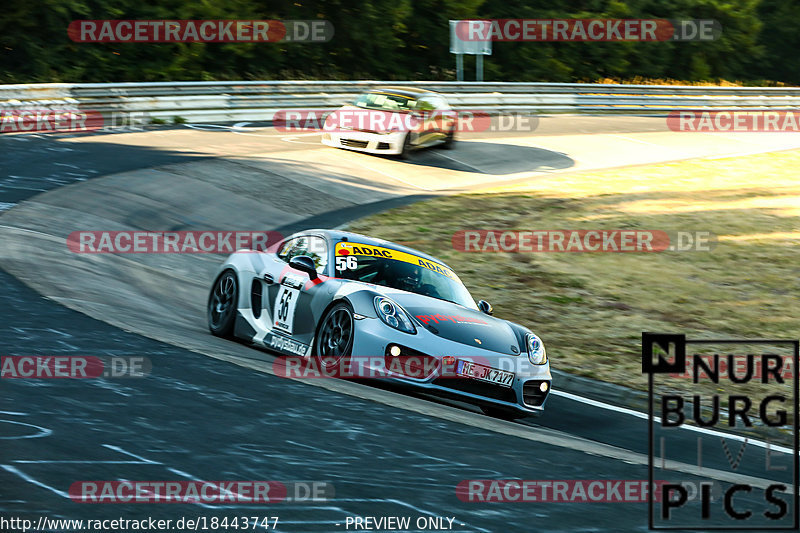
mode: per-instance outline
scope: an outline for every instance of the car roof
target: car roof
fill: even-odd
[[[371,90],[370,92],[386,92],[414,98],[418,98],[426,95],[437,94],[436,92],[425,89],[409,87],[401,87],[389,86],[387,87],[379,87]]]
[[[398,251],[412,254],[424,259],[432,261],[451,268],[443,261],[435,257],[415,249],[396,243],[356,233],[338,230],[314,229],[309,229],[295,234],[292,237],[305,234],[310,234],[325,235],[333,242],[345,241],[389,248]]]

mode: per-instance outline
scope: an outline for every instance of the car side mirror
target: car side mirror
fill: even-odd
[[[492,315],[493,314],[493,310],[492,306],[488,302],[484,300],[480,300],[478,303],[478,307],[480,311],[488,315]]]
[[[309,257],[304,255],[299,255],[290,259],[289,266],[292,268],[307,274],[311,280],[317,279],[318,275],[314,261]]]

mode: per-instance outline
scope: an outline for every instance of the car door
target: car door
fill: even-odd
[[[315,332],[316,320],[312,311],[315,299],[326,297],[321,286],[327,272],[328,254],[328,247],[324,238],[316,235],[303,235],[288,240],[279,249],[277,257],[283,264],[281,270],[268,290],[267,303],[270,307],[272,322],[271,326],[274,334],[289,337],[304,345],[309,345]],[[319,276],[316,280],[311,280],[308,274],[291,268],[288,264],[292,258],[301,255],[309,256],[314,262]]]

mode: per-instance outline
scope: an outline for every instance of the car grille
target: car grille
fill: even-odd
[[[439,378],[433,381],[436,385],[464,392],[512,403],[517,403],[515,392],[509,387],[503,387],[493,384],[472,379],[450,378]]]
[[[366,148],[368,144],[368,141],[363,141],[351,139],[340,139],[341,144],[344,146],[359,148]]]
[[[549,392],[550,388],[548,387],[547,391],[543,392],[539,389],[542,381],[536,380],[531,380],[523,383],[523,402],[527,405],[537,407],[543,404]]]

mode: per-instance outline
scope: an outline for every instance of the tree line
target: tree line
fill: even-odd
[[[0,83],[274,79],[455,80],[455,58],[449,51],[449,19],[645,18],[650,19],[714,19],[722,25],[722,35],[714,41],[678,42],[496,42],[485,62],[486,81],[592,82],[602,79],[627,80],[638,78],[700,82],[737,81],[760,84],[800,84],[800,31],[800,3],[793,0],[566,0],[558,3],[546,0],[254,0],[5,0],[0,25]],[[114,19],[145,20],[174,19],[272,19],[329,20],[336,34],[326,43],[169,43],[161,44],[77,43],[68,38],[67,26],[77,19],[95,20]],[[473,75],[472,56],[465,59],[468,81]]]

